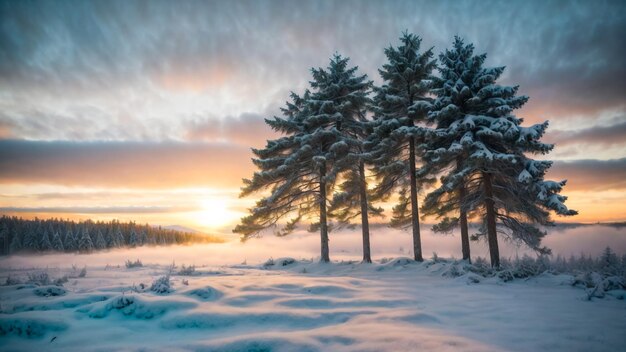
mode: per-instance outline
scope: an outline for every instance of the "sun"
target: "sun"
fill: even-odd
[[[232,211],[229,207],[229,203],[226,199],[208,198],[201,201],[201,210],[196,213],[196,221],[203,226],[213,229],[224,227],[231,224],[237,220],[239,216],[236,212]]]

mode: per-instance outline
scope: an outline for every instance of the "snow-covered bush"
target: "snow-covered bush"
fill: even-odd
[[[158,278],[154,281],[153,282],[149,290],[158,294],[163,294],[170,293],[172,290],[171,286],[170,277],[169,275],[165,275]]]
[[[42,271],[40,272],[32,272],[27,274],[28,278],[28,279],[27,283],[32,284],[34,284],[40,286],[45,286],[50,284],[51,282],[50,278],[47,272],[46,271]]]
[[[5,285],[5,286],[16,285],[21,284],[22,282],[22,281],[10,275],[6,278]]]
[[[33,289],[33,293],[38,296],[43,297],[62,296],[66,294],[66,290],[61,287],[55,286],[47,286],[45,287],[40,287]]]
[[[126,268],[130,269],[131,268],[143,267],[143,266],[142,262],[138,259],[134,261],[134,262],[130,260],[126,260],[125,264]]]
[[[187,276],[191,276],[195,274],[195,265],[186,266],[183,264],[181,268],[177,273],[179,275]]]

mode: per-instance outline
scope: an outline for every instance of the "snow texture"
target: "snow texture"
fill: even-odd
[[[180,275],[169,265],[148,264],[130,269],[123,264],[103,267],[89,266],[87,277],[70,279],[63,287],[26,283],[30,269],[2,268],[0,279],[12,278],[9,285],[1,286],[0,343],[2,350],[21,351],[151,350],[176,351],[404,351],[423,350],[446,351],[564,351],[579,350],[592,351],[621,350],[625,343],[626,309],[622,278],[582,277],[541,272],[542,261],[522,258],[508,272],[496,273],[480,259],[474,265],[435,256],[422,264],[405,257],[380,260],[370,265],[348,261],[321,264],[314,260],[274,259],[258,265],[196,266],[193,275]],[[592,264],[610,273],[619,261],[615,255],[607,252]],[[604,298],[591,297],[585,287],[596,280],[603,283]],[[72,268],[50,269],[49,282],[58,276],[71,275]],[[168,295],[150,291],[148,283],[153,282],[167,288]]]

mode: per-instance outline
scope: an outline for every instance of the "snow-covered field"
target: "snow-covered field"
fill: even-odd
[[[277,259],[272,266],[254,265],[198,266],[192,275],[179,275],[183,262],[177,262],[177,269],[171,269],[168,265],[144,263],[144,267],[128,268],[122,262],[87,266],[86,277],[79,277],[79,268],[72,270],[69,263],[45,269],[50,278],[71,277],[62,287],[21,284],[0,287],[0,351],[108,351],[112,350],[221,351],[521,351],[619,351],[626,345],[626,301],[611,297],[587,301],[585,290],[570,286],[571,277],[545,274],[535,278],[504,283],[496,278],[485,279],[470,273],[454,278],[446,275],[452,264],[427,262],[418,264],[405,258],[371,264],[340,263],[324,264],[303,260],[289,264]],[[10,268],[5,261],[0,272],[0,280],[5,281],[8,276],[25,282],[28,274],[42,270]],[[157,293],[150,290],[153,281],[172,272],[170,292]],[[162,291],[168,287],[158,285],[154,289]],[[67,262],[77,257],[65,256]],[[14,258],[11,263],[22,263]]]

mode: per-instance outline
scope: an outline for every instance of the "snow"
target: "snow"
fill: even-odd
[[[284,257],[252,265],[205,266],[196,264],[193,276],[182,275],[170,264],[149,264],[145,259],[143,267],[127,268],[123,262],[110,266],[88,265],[86,277],[73,277],[61,287],[20,284],[1,286],[0,343],[4,350],[26,351],[39,350],[77,351],[102,350],[248,351],[253,350],[284,351],[344,351],[419,350],[458,351],[619,350],[625,344],[626,302],[617,295],[588,301],[585,290],[571,286],[572,276],[544,274],[528,279],[505,282],[497,277],[486,278],[463,270],[463,264],[437,258],[419,264],[406,257],[380,260],[371,265],[348,261],[320,264],[315,260]],[[10,268],[4,264],[0,277],[4,281],[8,275],[25,279],[33,269]],[[157,293],[149,291],[150,282],[168,277],[168,291]],[[74,273],[75,268],[61,266],[48,268],[51,279]]]

